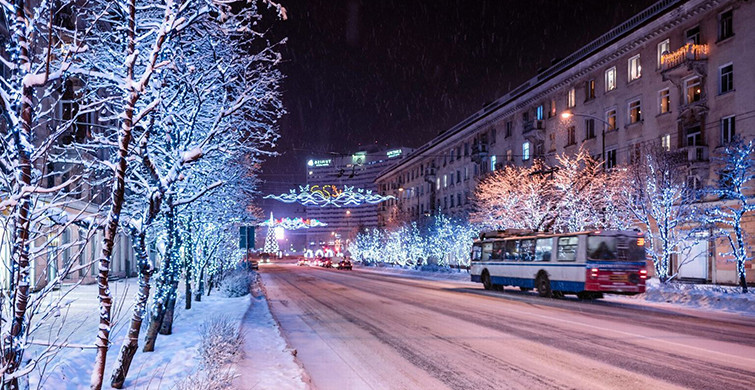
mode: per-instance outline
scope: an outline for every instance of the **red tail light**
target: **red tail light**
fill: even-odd
[[[640,273],[640,278],[643,279],[647,279],[647,270],[643,269],[644,270],[640,270],[639,275]]]
[[[591,278],[597,278],[599,270],[596,268],[592,268],[591,271]]]

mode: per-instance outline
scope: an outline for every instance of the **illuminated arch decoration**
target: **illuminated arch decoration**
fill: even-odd
[[[285,218],[275,219],[271,218],[265,221],[260,224],[261,226],[276,227],[281,227],[286,230],[291,230],[308,229],[314,227],[321,227],[329,225],[316,219],[292,218]]]
[[[297,203],[307,206],[318,206],[323,207],[327,206],[342,207],[358,206],[366,204],[374,205],[387,200],[396,198],[392,196],[383,196],[370,190],[345,186],[341,189],[334,185],[307,185],[305,186],[299,186],[299,190],[292,189],[287,193],[279,195],[266,195],[263,199],[274,199],[286,203]]]

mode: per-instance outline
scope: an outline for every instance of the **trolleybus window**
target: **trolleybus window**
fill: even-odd
[[[551,257],[552,249],[552,238],[546,238],[544,239],[537,239],[535,253],[535,261],[550,261]]]
[[[492,243],[484,243],[483,246],[482,257],[482,261],[489,261],[492,250]]]
[[[535,239],[524,239],[526,240],[521,240],[520,244],[520,248],[521,260],[526,261],[533,261],[535,256]]]
[[[558,242],[557,257],[558,261],[576,261],[576,256],[578,240],[578,236],[571,236],[569,237],[559,237]]]
[[[473,245],[472,252],[472,261],[478,261],[481,259],[481,255],[482,249],[480,245]]]
[[[518,245],[518,240],[509,240],[505,241],[506,247],[505,251],[506,253],[506,261],[519,261],[520,257]]]
[[[503,241],[495,241],[494,243],[493,241],[492,253],[491,258],[495,260],[503,260],[504,258],[504,248],[505,242]]]
[[[640,261],[645,259],[644,241],[643,237],[636,238],[624,236],[587,236],[587,257],[592,260],[613,261],[619,260],[622,261]]]

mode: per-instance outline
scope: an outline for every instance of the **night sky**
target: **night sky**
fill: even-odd
[[[280,123],[279,156],[264,163],[262,194],[284,192],[303,182],[305,177],[304,162],[308,156],[325,155],[330,152],[352,152],[367,144],[417,147],[535,75],[538,69],[549,66],[553,59],[564,57],[655,2],[651,0],[533,0],[526,1],[462,0],[371,0],[280,0],[287,10],[288,19],[273,26],[273,34],[289,39],[283,50],[283,100],[288,113]],[[286,214],[298,212],[264,200],[261,204],[268,212],[272,207]]]

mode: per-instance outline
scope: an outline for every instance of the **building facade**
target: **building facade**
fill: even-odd
[[[506,164],[528,165],[536,158],[554,166],[556,155],[576,153],[581,146],[605,162],[607,169],[627,163],[647,144],[653,143],[688,156],[688,183],[698,187],[715,184],[717,177],[710,158],[737,135],[749,140],[755,136],[753,117],[755,110],[755,51],[755,31],[748,26],[755,21],[755,4],[742,0],[662,0],[552,66],[428,142],[377,178],[377,184],[383,194],[396,196],[397,200],[381,208],[379,218],[382,227],[402,219],[418,219],[435,211],[460,216],[467,215],[477,181],[485,174]],[[686,265],[679,269],[680,277],[723,283],[736,283],[734,264],[717,254],[724,251],[714,239],[702,239],[693,249],[689,259],[674,259]],[[754,272],[748,272],[748,280],[752,281]]]
[[[307,160],[307,181],[310,191],[321,191],[326,194],[333,194],[338,191],[352,190],[356,191],[363,190],[378,193],[375,181],[379,173],[396,164],[412,151],[408,148],[382,149],[373,148],[357,152],[350,155],[339,155],[328,158],[312,158]],[[309,249],[316,250],[322,246],[335,245],[336,240],[340,239],[344,243],[358,232],[378,226],[378,209],[381,204],[362,204],[358,206],[340,207],[329,205],[324,207],[316,206],[305,206],[306,218],[315,219],[328,224],[326,226],[307,229],[307,241]]]

